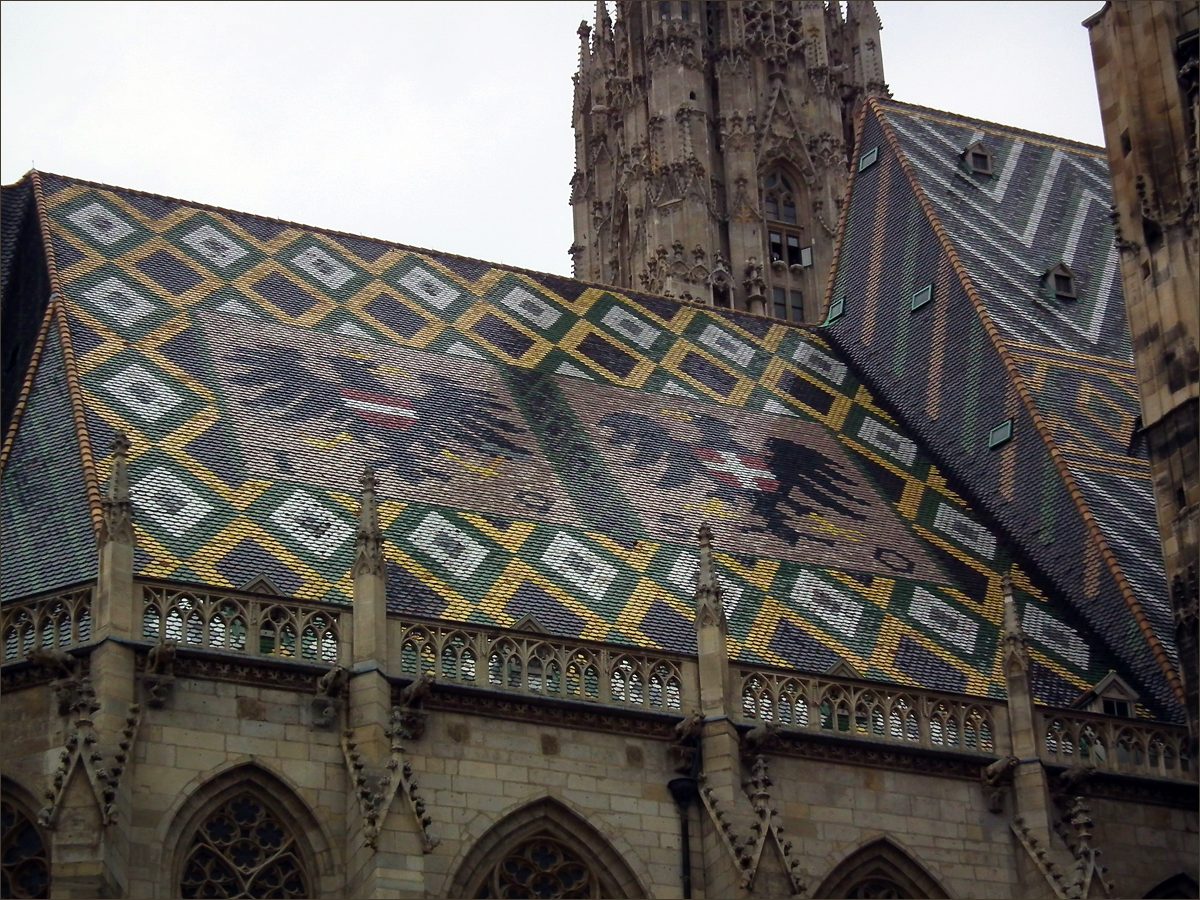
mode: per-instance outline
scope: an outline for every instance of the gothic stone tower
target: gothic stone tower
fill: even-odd
[[[744,0],[732,2],[618,0],[614,24],[603,1],[597,3],[595,28],[580,24],[581,60],[575,83],[573,118],[576,142],[576,170],[571,183],[575,241],[570,249],[577,278],[697,300],[798,321],[819,319],[849,156],[854,108],[863,95],[886,94],[879,36],[881,25],[873,3],[851,0],[843,17],[841,3],[816,0]]]
[[[1197,733],[1198,676],[1197,669],[1197,556],[1200,545],[1200,448],[1197,425],[1200,372],[1197,295],[1200,290],[1200,214],[1197,197],[1197,163],[1200,140],[1200,43],[1200,5],[1194,0],[1114,0],[1084,23],[1089,29],[1115,200],[1114,209],[1123,285],[1136,361],[1142,411],[1142,426],[1150,456],[1167,577],[1177,618],[1177,637],[1194,737]]]

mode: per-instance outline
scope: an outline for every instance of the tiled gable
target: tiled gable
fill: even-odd
[[[985,129],[981,123],[943,121],[929,111],[876,101],[862,118],[862,152],[876,149],[874,165],[855,174],[832,295],[846,310],[828,329],[830,337],[1006,532],[1130,665],[1136,665],[1164,703],[1173,702],[1161,663],[1174,653],[1156,537],[1148,472],[1144,460],[1128,455],[1129,435],[1137,408],[1120,292],[1107,222],[1096,219],[1103,163],[1081,149]],[[1079,299],[1060,301],[1044,295],[1043,275],[1065,260],[1079,277]],[[985,177],[963,168],[961,152],[982,138],[992,155],[993,173]],[[920,305],[911,299],[928,286]],[[1153,659],[1154,641],[1164,659]],[[1075,208],[1074,218],[1055,212]]]

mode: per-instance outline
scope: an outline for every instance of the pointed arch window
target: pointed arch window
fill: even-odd
[[[853,852],[836,867],[817,890],[814,896],[837,898],[935,898],[944,898],[948,895],[930,873],[890,839],[885,837],[872,842]]]
[[[492,867],[476,896],[482,898],[536,897],[541,898],[593,898],[602,896],[598,876],[567,845],[548,834],[541,834],[515,847]]]
[[[805,270],[813,266],[813,249],[799,222],[800,193],[791,175],[778,167],[766,172],[761,185],[766,228],[766,257],[769,262],[772,303],[772,312],[776,318],[795,321],[806,321],[803,300]]]
[[[492,898],[507,897],[582,898],[648,896],[627,863],[591,825],[555,799],[544,798],[510,814],[485,833],[455,876],[448,892],[449,896]]]
[[[179,884],[179,896],[184,898],[203,897],[225,898],[290,897],[301,898],[314,896],[310,867],[305,862],[288,819],[274,811],[257,791],[248,787],[234,793],[213,807],[202,819],[187,843]]]
[[[779,171],[775,170],[768,174],[763,183],[764,197],[764,205],[768,220],[775,221],[785,224],[796,225],[797,221],[796,192],[789,178]]]
[[[2,857],[0,868],[0,897],[11,898],[40,898],[49,897],[50,879],[49,855],[40,831],[30,817],[18,806],[6,798],[0,802],[0,850]]]

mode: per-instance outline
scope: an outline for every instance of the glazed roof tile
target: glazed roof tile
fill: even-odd
[[[961,477],[969,492],[1131,666],[1170,704],[1175,682],[1173,636],[1156,532],[1152,488],[1144,452],[1130,445],[1139,406],[1108,208],[1107,170],[1098,149],[891,101],[872,101],[862,120],[862,151],[878,148],[878,161],[855,175],[832,296],[846,299],[847,314],[830,325],[830,336],[944,465]],[[1062,262],[1075,276],[1077,299],[1059,299],[1045,275]],[[991,155],[991,175],[974,172],[963,156],[977,142]],[[1011,421],[1012,439],[992,449],[989,434]],[[930,284],[934,301],[914,310],[910,296]]]
[[[999,650],[1003,574],[1011,571],[1046,696],[1063,684],[1078,694],[1117,663],[1085,623],[1023,568],[1003,536],[983,522],[837,350],[815,330],[538,273],[43,174],[43,214],[54,256],[85,422],[74,445],[103,456],[116,429],[128,433],[140,575],[238,588],[262,578],[294,596],[349,603],[357,479],[367,464],[379,472],[390,609],[412,615],[506,627],[532,617],[552,634],[692,652],[696,525],[712,522],[730,624],[730,652],[740,660],[823,671],[843,659],[866,677],[988,696],[1003,695]],[[20,434],[43,406],[35,391]]]

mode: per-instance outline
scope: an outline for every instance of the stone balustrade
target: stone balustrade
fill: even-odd
[[[791,673],[760,668],[737,668],[735,677],[740,688],[741,712],[744,719],[775,723],[783,729],[897,744],[928,749],[996,755],[996,716],[1005,712],[992,701],[849,679]]]
[[[697,703],[693,690],[683,676],[683,657],[542,636],[447,625],[404,623],[392,653],[399,653],[399,674],[415,677],[428,672],[441,682],[517,692],[566,700],[585,701],[664,712],[688,711]]]
[[[29,652],[36,649],[51,650],[62,650],[81,645],[91,641],[92,624],[93,584],[88,584],[8,603],[0,607],[0,632],[3,636],[3,662],[7,664],[25,659]]]
[[[1188,753],[1188,736],[1185,728],[1155,722],[1039,707],[1036,712],[1039,732],[1042,736],[1041,755],[1044,762],[1057,765],[1091,765],[1103,771],[1196,781],[1197,777],[1195,763]]]
[[[690,713],[698,704],[695,662],[691,657],[509,630],[408,620],[389,615],[390,672],[401,677],[435,676],[441,683],[676,715]],[[742,722],[772,722],[784,730],[991,757],[1008,753],[1004,702],[877,683],[842,676],[803,674],[765,667],[733,666]],[[135,637],[215,652],[288,659],[325,665],[348,664],[352,611],[344,606],[232,591],[195,589],[141,581],[135,586],[141,601]],[[1198,780],[1185,729],[1167,724],[1038,706],[1035,720],[1043,762],[1055,766],[1091,765],[1102,771],[1189,781]],[[68,650],[91,642],[94,585],[86,584],[5,604],[0,610],[4,665],[23,662],[34,649]]]
[[[343,639],[340,623],[344,610],[334,605],[226,591],[217,591],[145,584],[141,586],[142,596],[140,638],[152,641],[172,641],[180,646],[287,659],[332,665],[343,661]]]

